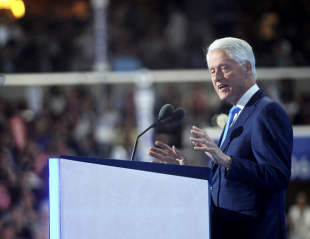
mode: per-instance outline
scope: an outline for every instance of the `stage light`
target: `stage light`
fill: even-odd
[[[11,10],[14,16],[14,17],[18,18],[22,18],[25,14],[25,6],[23,1],[21,0],[14,0],[16,1],[12,1]]]
[[[12,12],[15,18],[22,18],[25,14],[25,6],[23,1],[21,0],[0,0],[0,9],[10,9]]]

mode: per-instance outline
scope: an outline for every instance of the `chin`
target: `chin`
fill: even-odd
[[[220,100],[223,101],[228,101],[228,98],[230,98],[226,95],[219,95]]]

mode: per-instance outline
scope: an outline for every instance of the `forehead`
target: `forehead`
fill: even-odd
[[[216,50],[211,52],[209,58],[209,68],[213,67],[217,67],[218,65],[225,64],[237,64],[237,61],[234,60],[230,58],[224,50]]]

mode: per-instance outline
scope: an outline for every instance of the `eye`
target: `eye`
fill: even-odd
[[[228,67],[224,66],[222,68],[221,66],[221,70],[224,72],[226,72],[230,69]]]

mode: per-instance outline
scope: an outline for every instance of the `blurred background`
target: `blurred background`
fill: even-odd
[[[0,239],[48,239],[49,222],[47,158],[71,155],[129,160],[136,137],[157,119],[157,115],[163,104],[171,103],[175,108],[182,107],[188,112],[182,123],[151,130],[142,136],[135,160],[150,162],[146,152],[156,139],[174,145],[188,155],[192,165],[206,167],[211,163],[204,155],[194,151],[189,141],[191,125],[206,129],[214,140],[218,139],[226,120],[230,105],[219,100],[213,88],[207,68],[204,53],[209,44],[218,38],[232,36],[246,40],[253,48],[257,63],[259,87],[263,87],[270,97],[282,104],[290,117],[294,130],[294,147],[292,159],[292,179],[286,194],[287,228],[290,238],[310,238],[310,210],[307,199],[310,195],[310,1],[304,0],[160,0],[0,0],[0,74],[6,75],[6,81],[0,92]]]

